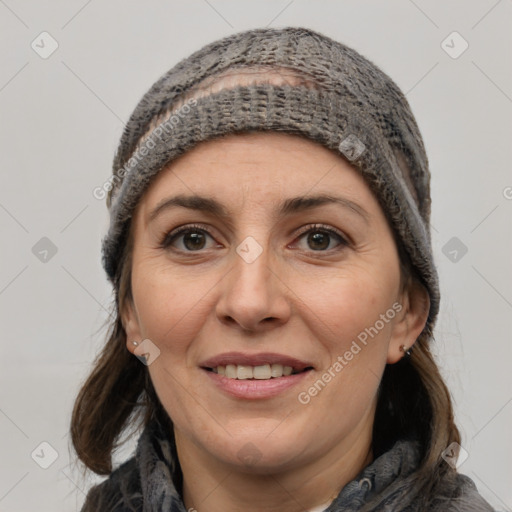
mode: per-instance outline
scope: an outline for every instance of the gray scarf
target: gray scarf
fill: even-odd
[[[361,472],[356,479],[347,484],[325,512],[354,512],[362,510],[370,512],[438,512],[493,512],[492,507],[479,495],[473,482],[466,476],[454,473],[453,478],[446,478],[428,495],[414,492],[414,473],[419,463],[419,446],[415,441],[397,441],[392,448],[376,459]],[[82,512],[98,511],[105,512],[188,512],[176,487],[182,478],[170,437],[156,421],[146,427],[139,440],[136,455],[111,474],[108,479],[90,490]],[[197,512],[208,512],[200,508]]]

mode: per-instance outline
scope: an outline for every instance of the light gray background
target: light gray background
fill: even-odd
[[[0,0],[0,59],[1,157],[0,220],[2,243],[0,273],[1,356],[0,363],[0,512],[39,510],[57,512],[79,509],[92,478],[82,479],[70,455],[67,431],[74,396],[106,334],[103,326],[112,297],[100,264],[100,242],[107,225],[106,204],[93,198],[92,191],[109,177],[114,152],[125,122],[141,96],[157,78],[182,58],[213,40],[247,28],[296,25],[310,27],[354,47],[384,69],[407,94],[425,139],[433,177],[433,241],[442,284],[442,310],[436,332],[436,352],[455,399],[457,418],[463,434],[463,446],[470,456],[459,469],[473,478],[482,494],[499,510],[512,510],[511,428],[512,424],[511,347],[512,279],[512,202],[511,143],[512,139],[511,0],[320,1],[306,0],[252,1],[218,0],[164,1],[103,0],[31,1]],[[58,452],[58,459],[45,471],[30,456],[44,440]],[[441,45],[456,30],[470,46],[457,58],[452,58]],[[42,237],[50,238],[58,252],[43,263],[31,250]],[[40,32],[48,31],[60,47],[45,60],[30,46],[34,40],[40,52],[50,49],[48,38],[41,42]],[[453,54],[462,50],[463,41],[452,35],[443,46]],[[50,461],[51,452],[43,447],[35,451],[37,461]],[[458,246],[443,248],[453,236]],[[460,242],[469,250],[462,256]],[[118,458],[128,456],[130,446]]]

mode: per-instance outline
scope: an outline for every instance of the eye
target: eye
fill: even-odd
[[[166,234],[161,242],[161,247],[166,249],[171,247],[182,252],[195,252],[214,247],[218,245],[206,229],[200,226],[194,226],[188,225],[176,229]]]
[[[326,252],[338,248],[347,246],[349,244],[345,238],[339,231],[327,226],[319,225],[310,226],[300,234],[298,244],[300,249],[307,250],[311,250],[317,252]],[[302,241],[302,248],[300,245]],[[306,246],[304,248],[304,242]]]

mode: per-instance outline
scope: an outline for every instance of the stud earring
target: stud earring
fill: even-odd
[[[403,355],[407,356],[407,357],[411,355],[411,348],[407,348],[405,345],[401,345],[400,350],[405,354]]]
[[[138,342],[136,341],[132,341],[132,343],[136,348],[138,346]]]

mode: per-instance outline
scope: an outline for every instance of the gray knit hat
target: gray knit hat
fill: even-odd
[[[119,263],[134,208],[152,180],[164,166],[199,143],[226,134],[259,130],[278,131],[305,136],[343,155],[363,176],[380,203],[395,233],[397,239],[429,293],[431,303],[427,326],[432,328],[439,309],[438,277],[433,261],[430,238],[430,175],[423,141],[405,96],[391,79],[372,63],[350,48],[310,29],[289,27],[282,29],[257,29],[236,34],[210,44],[183,60],[159,79],[141,99],[125,128],[114,160],[113,174],[109,182],[110,195],[107,201],[110,213],[110,228],[103,242],[103,265],[112,284],[117,285],[119,278]],[[271,69],[304,77],[300,84],[277,84],[261,81],[214,90],[204,86],[219,76],[254,69]]]

